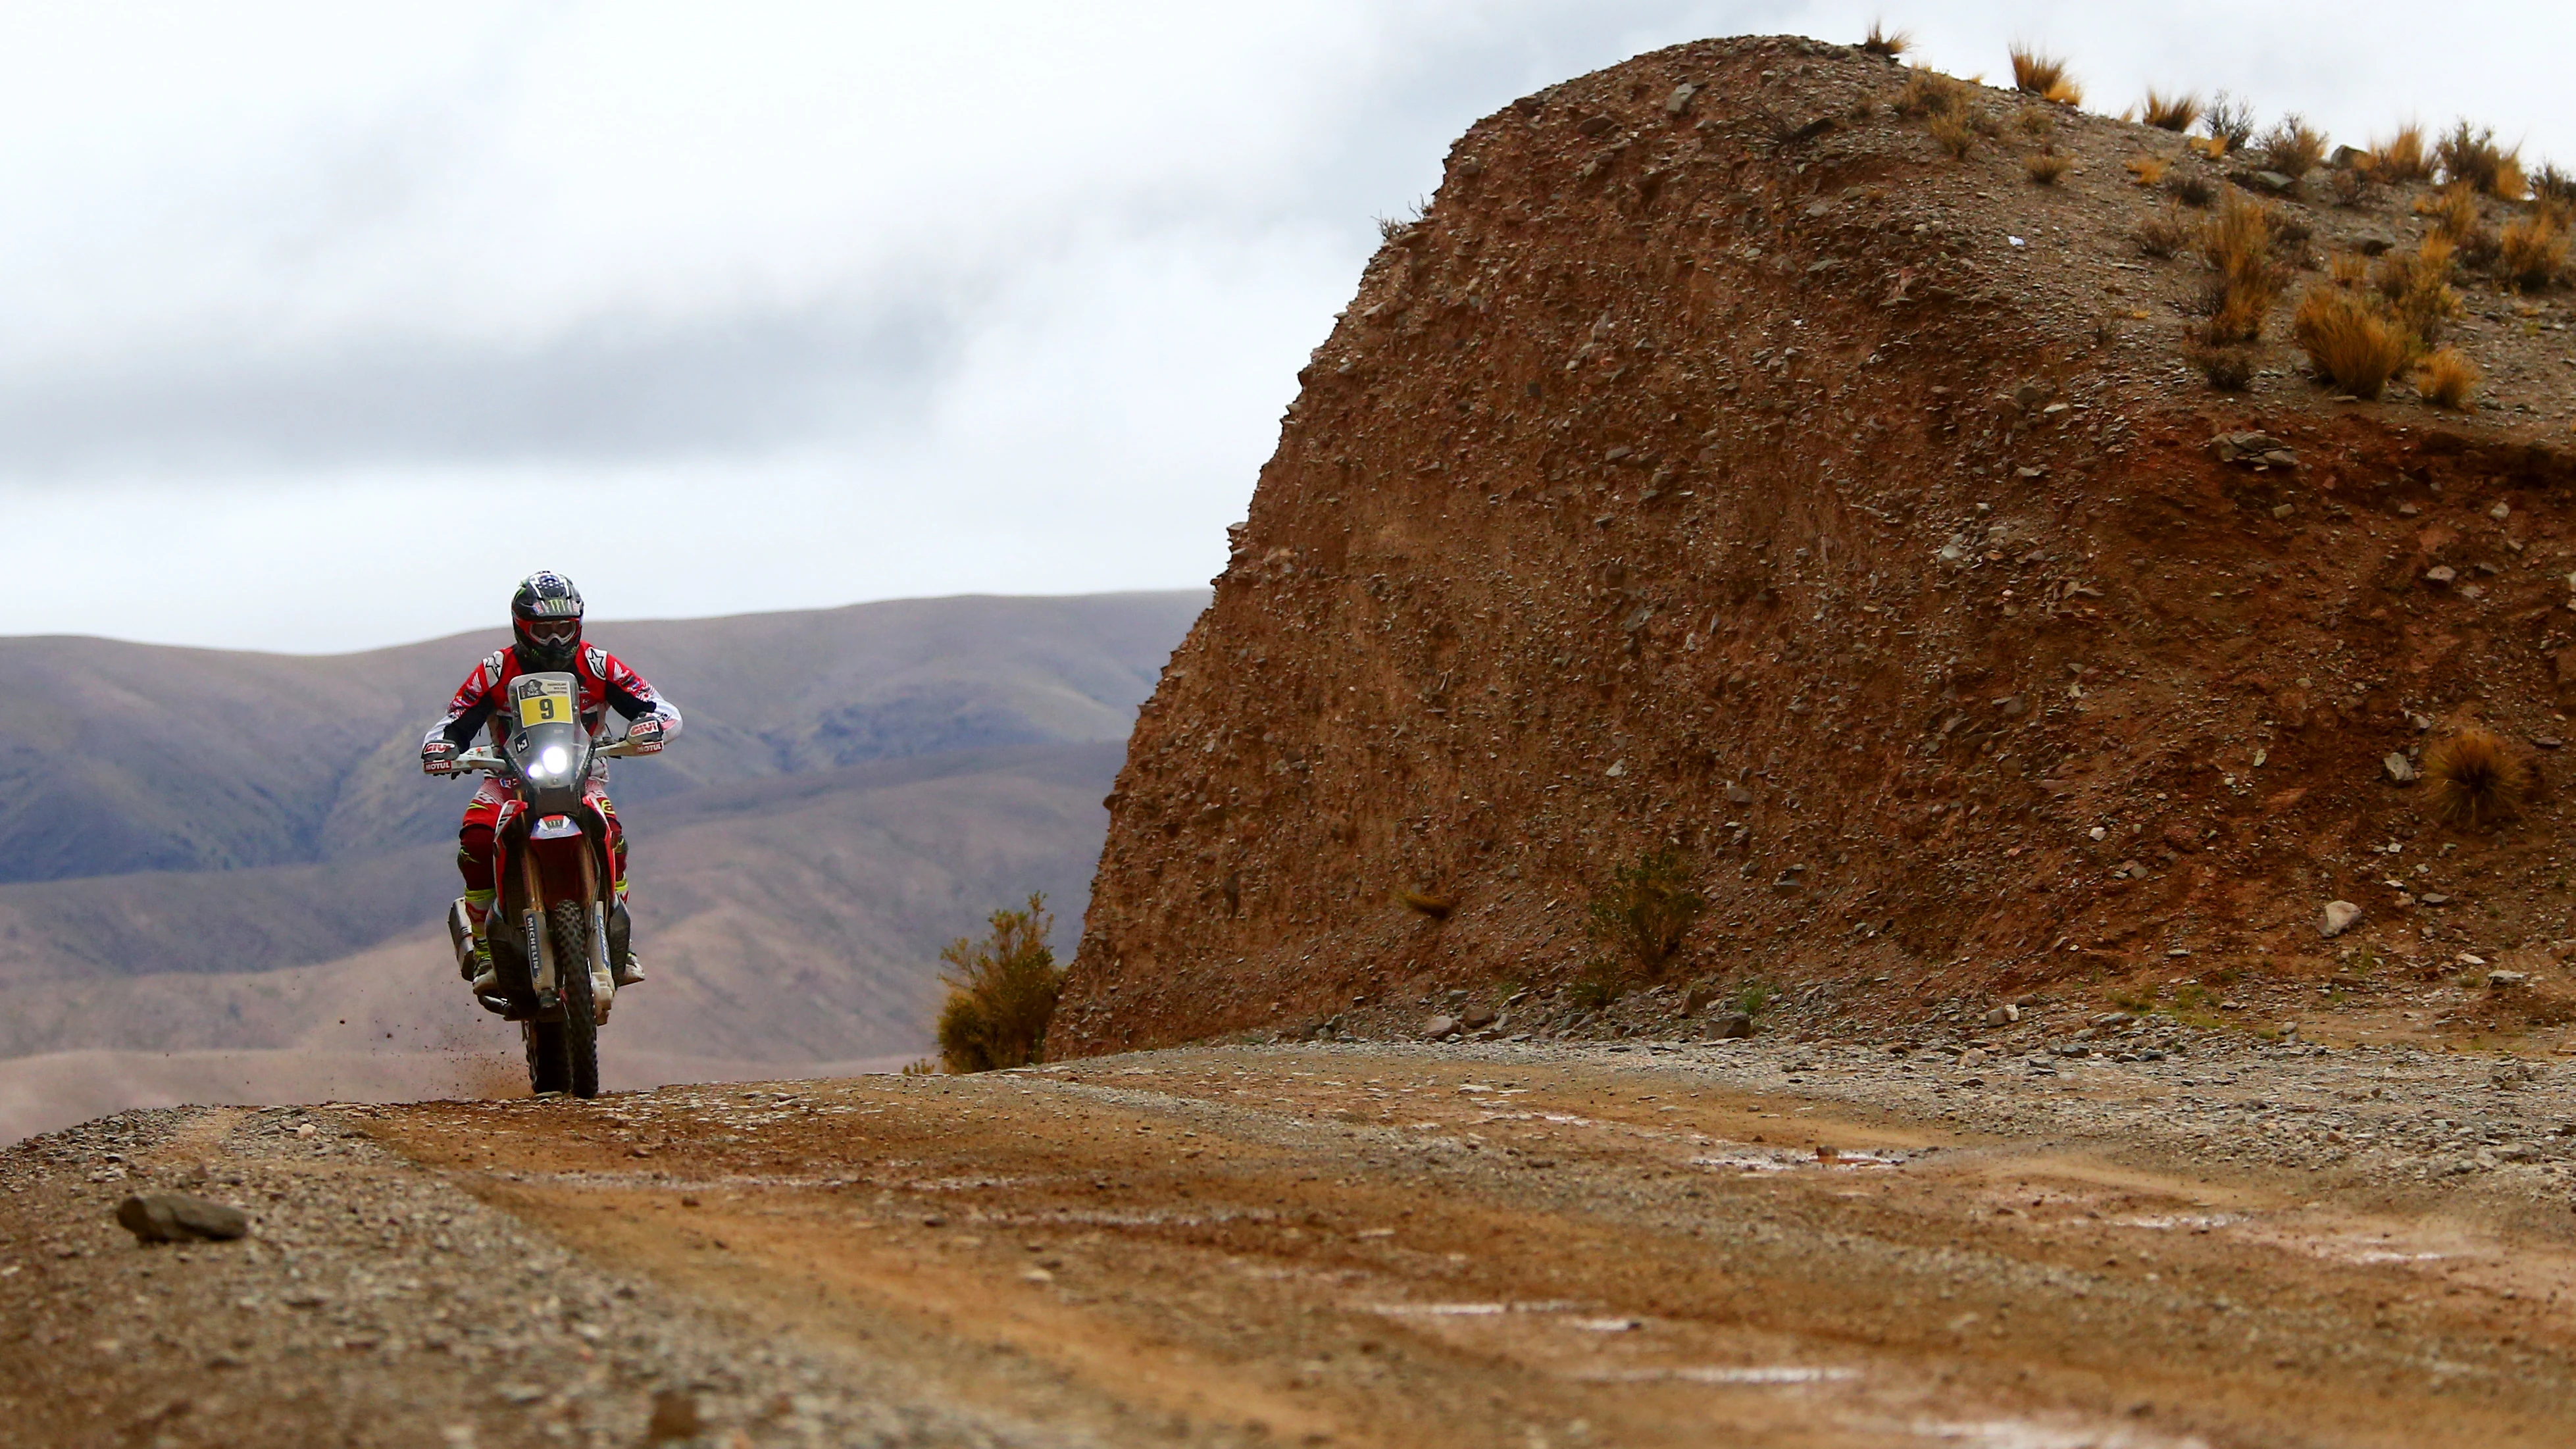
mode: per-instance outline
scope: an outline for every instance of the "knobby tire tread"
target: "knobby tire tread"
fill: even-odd
[[[586,902],[566,899],[553,905],[549,912],[560,997],[565,1017],[559,1028],[567,1079],[563,1088],[577,1098],[595,1098],[599,1089],[595,1009],[590,972],[592,953],[589,917]]]

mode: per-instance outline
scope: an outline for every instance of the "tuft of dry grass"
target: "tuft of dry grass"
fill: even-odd
[[[2443,181],[2449,185],[2465,184],[2480,193],[2516,199],[2524,194],[2524,183],[2519,162],[2519,147],[2508,149],[2497,146],[2492,128],[2473,128],[2466,120],[2459,121],[2436,142],[2433,151]]]
[[[1969,108],[1969,89],[1965,82],[1926,67],[1918,66],[1910,69],[1895,103],[1899,114],[1910,117],[1957,117]]]
[[[2421,124],[2410,123],[2400,127],[2389,139],[2374,142],[2363,163],[2371,178],[2384,184],[2408,184],[2431,180],[2433,168]]]
[[[1964,161],[1974,149],[1978,133],[1973,123],[1959,115],[1947,114],[1933,117],[1929,124],[1929,133],[1936,143],[1956,159]]]
[[[2130,158],[2123,164],[2136,184],[2143,187],[2154,187],[2162,181],[2170,164],[2162,158],[2142,156]]]
[[[2228,152],[2242,150],[2253,138],[2257,126],[2251,102],[2232,98],[2227,91],[2219,91],[2201,117],[2205,133],[2212,145],[2208,149],[2213,159]]]
[[[2373,281],[2407,332],[2411,351],[2419,352],[2438,343],[2445,325],[2462,307],[2457,293],[2449,284],[2454,262],[2455,247],[2438,237],[2428,239],[2413,253],[2391,251],[2381,258]]]
[[[2551,163],[2544,163],[2529,177],[2533,196],[2536,201],[2564,211],[2576,208],[2576,176]]]
[[[1912,37],[1907,31],[1888,31],[1881,21],[1873,20],[1860,48],[1865,53],[1891,59],[1901,56],[1911,47]]]
[[[2187,132],[2202,114],[2203,104],[2197,93],[2184,93],[2168,96],[2151,87],[2146,92],[2141,108],[2143,121],[2149,126],[2177,133]]]
[[[2500,262],[2508,278],[2525,291],[2538,291],[2552,285],[2567,268],[2569,248],[2566,232],[2557,212],[2543,207],[2505,226],[2500,237]]]
[[[2477,388],[2483,381],[2482,371],[2456,348],[2445,346],[2430,353],[2417,364],[2414,381],[2420,396],[2436,407],[2451,410],[2464,410],[2471,405]]]
[[[2293,319],[2293,336],[2320,378],[2357,397],[2375,400],[2406,360],[2406,346],[2401,327],[2366,295],[2355,288],[2331,284],[2311,286],[2302,296]]]
[[[2166,177],[2165,186],[2169,194],[2178,201],[2195,208],[2206,208],[2217,198],[2215,188],[2206,177],[2193,170],[2175,170]]]
[[[2199,240],[2200,252],[2216,274],[2209,298],[2209,321],[2202,339],[2211,344],[2256,341],[2282,283],[2273,256],[2274,227],[2269,207],[2242,197],[2231,196],[2203,226]]]
[[[2016,118],[2017,125],[2024,134],[2037,141],[2046,142],[2054,135],[2055,119],[2047,109],[2040,106],[2024,105]]]
[[[2009,48],[2015,89],[2021,93],[2068,105],[2080,104],[2082,92],[2069,75],[2064,61],[2026,44],[2016,43]]]
[[[2458,731],[2426,750],[2421,769],[2429,811],[2441,822],[2460,829],[2478,829],[2498,823],[2516,813],[2530,788],[2530,770],[2523,758],[2504,738],[2489,730],[2471,725]]]
[[[2271,169],[2296,179],[2303,177],[2323,161],[2326,152],[2327,138],[2323,133],[2307,125],[2302,117],[2294,113],[2285,116],[2263,135],[2257,144]]]
[[[1434,892],[1407,889],[1398,892],[1397,900],[1409,909],[1434,920],[1445,921],[1454,913],[1457,903],[1455,897]]]
[[[2454,182],[2439,191],[2417,199],[2413,210],[2433,223],[2436,236],[2456,246],[2463,244],[2477,233],[2482,217],[2476,191],[2468,183]]]
[[[2024,158],[2025,175],[2035,184],[2052,186],[2058,183],[2070,168],[2070,160],[2065,156],[2050,150],[2031,154]]]
[[[2187,362],[2200,372],[2213,391],[2240,393],[2250,390],[2254,371],[2252,349],[2194,342],[2185,345],[2184,354]]]
[[[2196,221],[2174,202],[2168,201],[2157,213],[2140,222],[2131,235],[2132,241],[2144,255],[2161,259],[2171,258],[2190,246],[2198,230]]]

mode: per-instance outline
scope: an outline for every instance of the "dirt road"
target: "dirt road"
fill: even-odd
[[[2552,1068],[2460,1054],[2199,1044],[2165,1060],[1969,1059],[1763,1042],[1654,1049],[1359,1045],[1185,1050],[968,1079],[883,1077],[549,1101],[139,1113],[13,1147],[0,1160],[0,1405],[20,1443],[1362,1445],[2234,1446],[2563,1444],[2576,1439],[2576,1271],[2566,1173],[2576,1096]],[[259,1218],[249,1243],[140,1250],[106,1220],[136,1179],[244,1202]]]

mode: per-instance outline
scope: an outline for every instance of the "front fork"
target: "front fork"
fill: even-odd
[[[522,925],[529,948],[527,959],[536,965],[533,981],[540,1011],[557,1009],[560,1004],[559,966],[556,960],[550,931],[546,929],[543,886],[533,851],[522,851],[520,857],[527,900],[532,903],[523,913]],[[601,898],[597,854],[586,839],[579,853],[590,940],[588,971],[596,1021],[606,1021],[617,989],[609,964],[607,937],[607,908]]]

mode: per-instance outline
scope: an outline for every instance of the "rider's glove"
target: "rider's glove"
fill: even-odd
[[[424,773],[436,776],[451,776],[458,772],[459,748],[444,738],[424,742],[421,752]]]
[[[624,740],[638,754],[658,753],[664,746],[664,723],[659,717],[647,716],[630,722]]]

